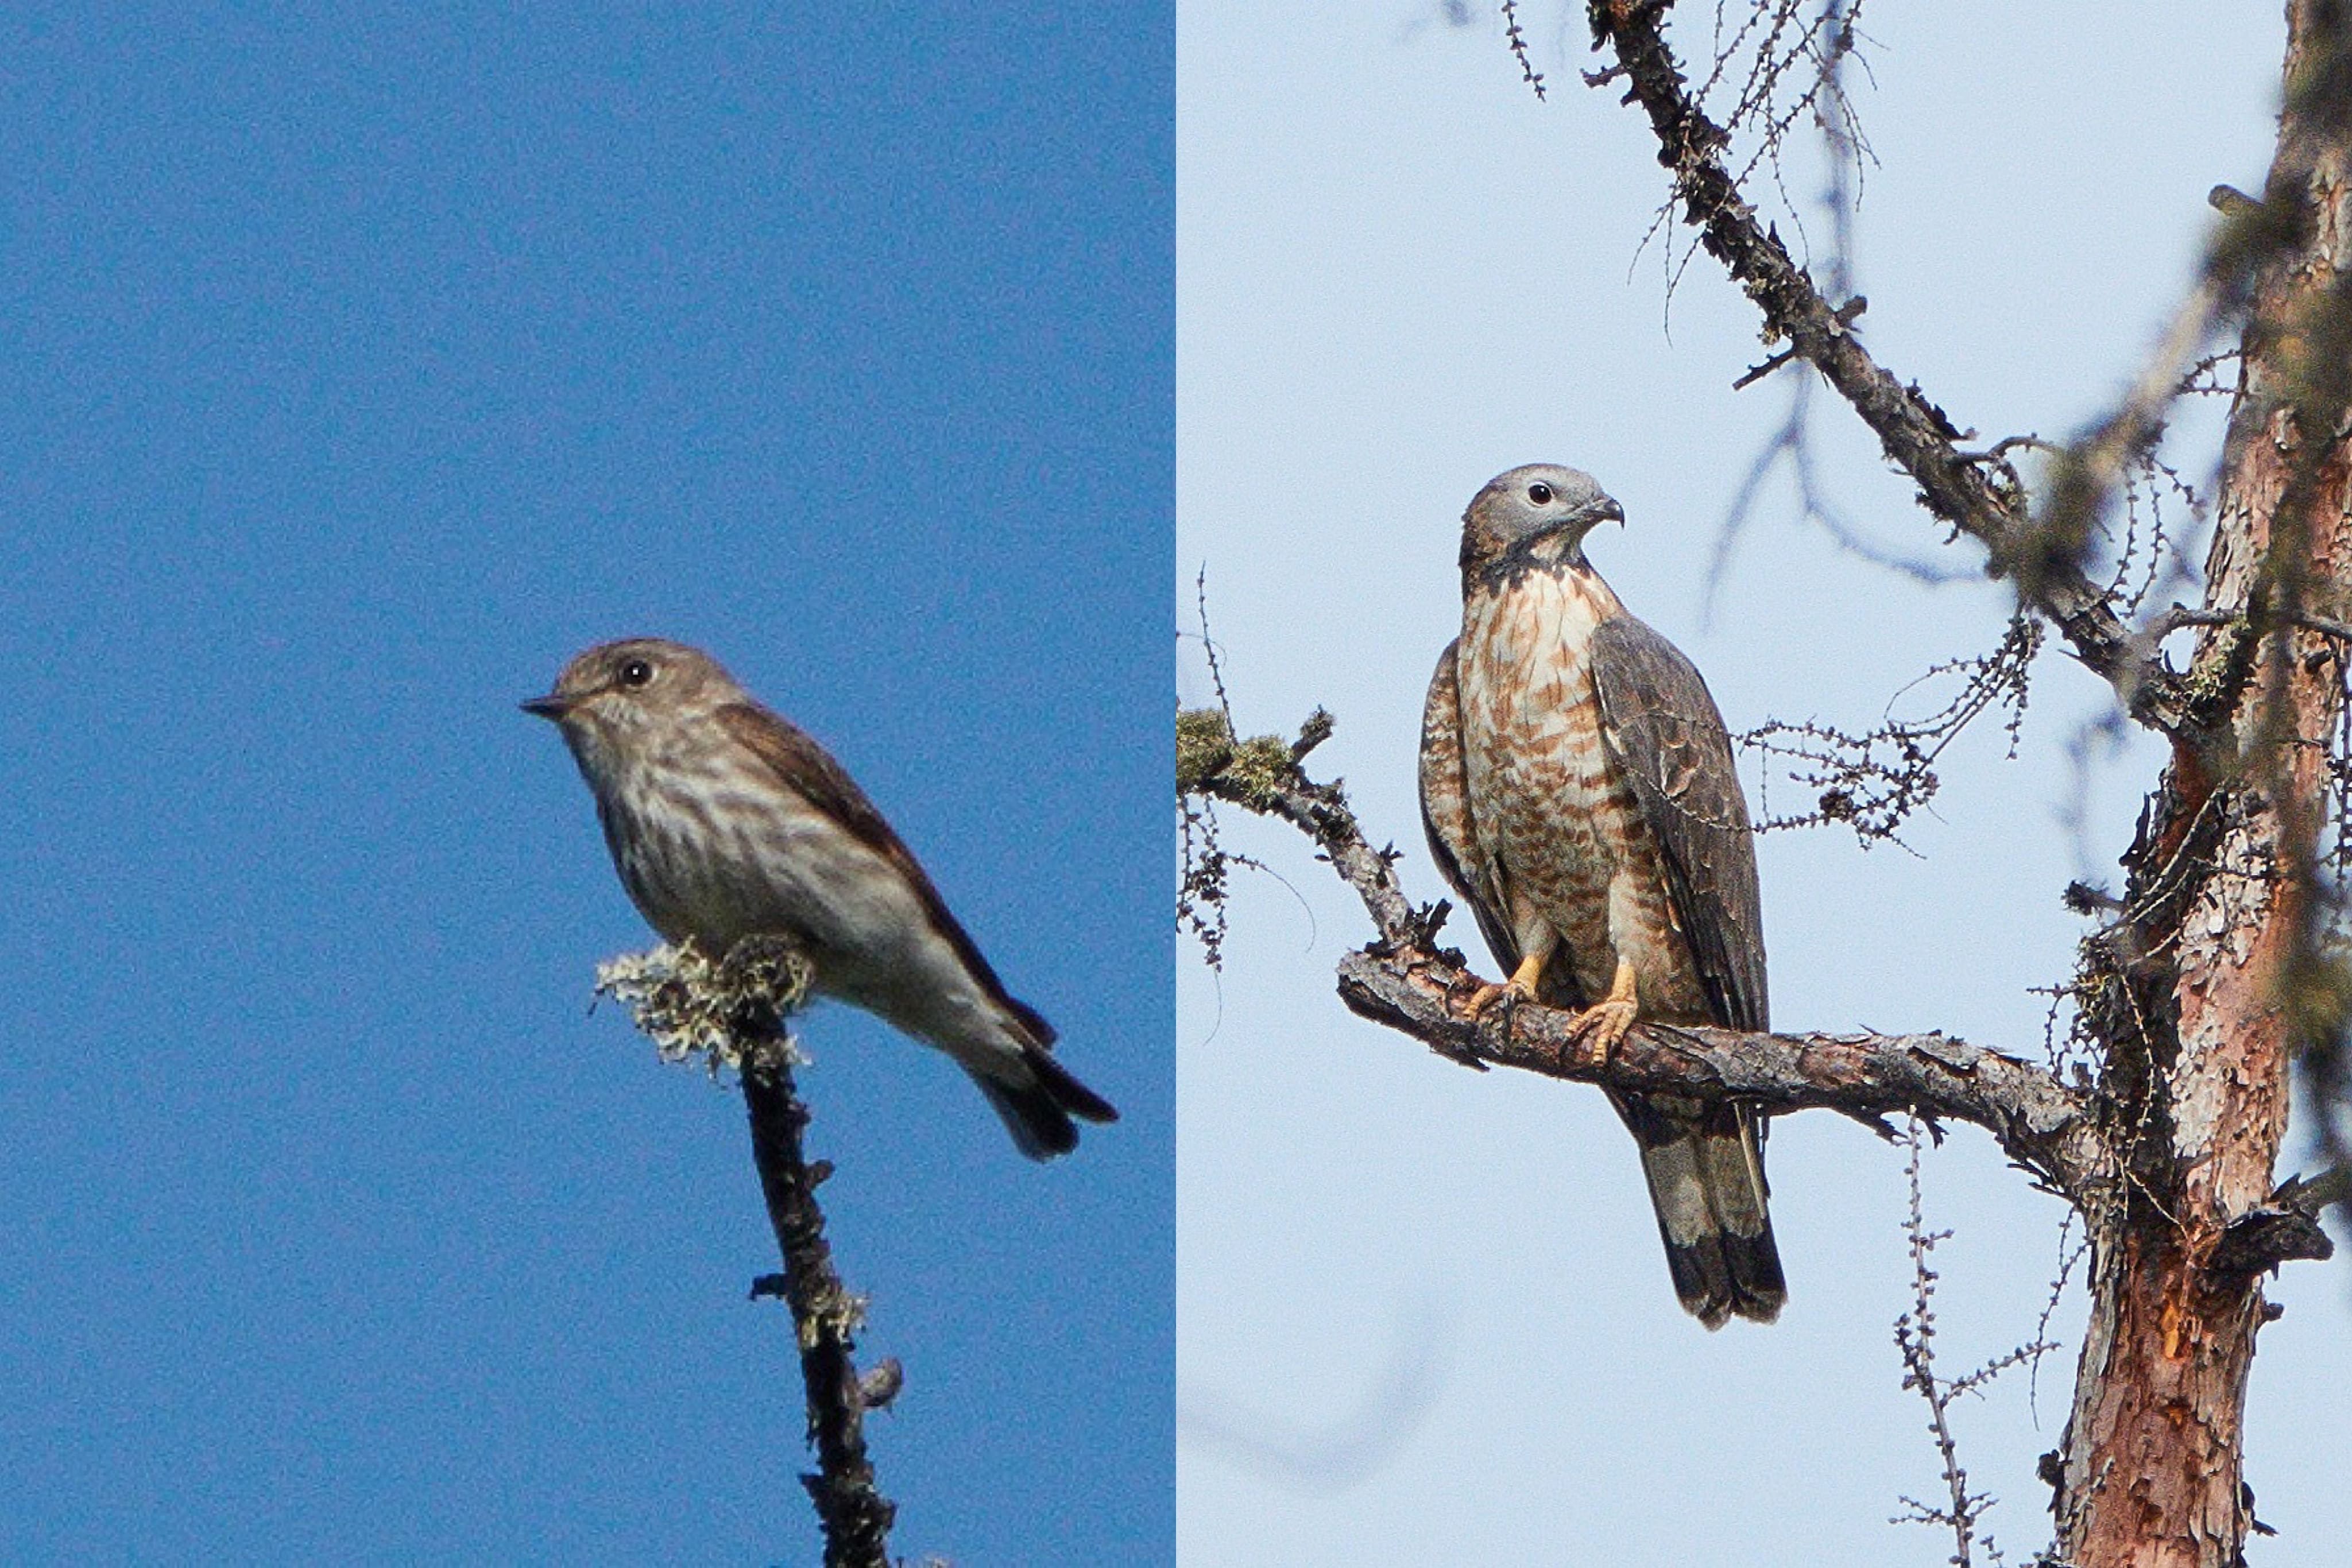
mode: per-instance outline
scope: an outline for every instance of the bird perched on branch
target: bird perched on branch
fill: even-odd
[[[1587,532],[1624,514],[1587,473],[1541,464],[1507,471],[1479,491],[1464,516],[1460,560],[1465,605],[1461,636],[1442,653],[1427,695],[1420,755],[1421,806],[1432,852],[1510,978],[1471,999],[1474,1014],[1500,998],[1580,1009],[1580,1043],[1601,1062],[1637,1018],[1760,1031],[1769,1027],[1759,896],[1749,823],[1726,729],[1700,674],[1672,643],[1628,612],[1582,553]],[[1769,1322],[1787,1295],[1768,1213],[1759,1119],[1752,1106],[1721,1099],[1611,1092],[1637,1143],[1679,1301],[1712,1330],[1734,1314]]]
[[[844,769],[808,735],[751,697],[709,655],[678,643],[640,638],[592,647],[563,668],[551,694],[520,706],[557,724],[594,797],[611,855],[630,899],[663,938],[721,958],[741,937],[785,936],[810,958],[814,991],[852,1003],[953,1058],[976,1081],[1025,1155],[1043,1160],[1076,1147],[1075,1119],[1111,1123],[1118,1113],[1053,1058],[1054,1030],[1039,1014],[1010,995],[906,846]]]

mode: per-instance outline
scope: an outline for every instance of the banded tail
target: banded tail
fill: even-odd
[[[1775,1320],[1786,1301],[1786,1283],[1770,1223],[1756,1113],[1751,1107],[1719,1102],[1705,1103],[1671,1097],[1612,1094],[1619,1112],[1636,1139],[1675,1288],[1683,1307],[1712,1331],[1735,1315],[1767,1323]]]

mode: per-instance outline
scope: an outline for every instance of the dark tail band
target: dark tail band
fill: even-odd
[[[1767,1323],[1775,1320],[1786,1301],[1786,1285],[1770,1223],[1754,1113],[1748,1107],[1717,1103],[1709,1105],[1672,1097],[1612,1096],[1641,1146],[1643,1164],[1675,1288],[1683,1306],[1712,1331],[1735,1315]]]

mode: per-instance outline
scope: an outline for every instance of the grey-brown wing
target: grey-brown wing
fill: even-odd
[[[1672,904],[1719,1022],[1752,1031],[1769,1029],[1769,1005],[1760,904],[1752,835],[1726,727],[1704,681],[1689,660],[1661,634],[1630,615],[1603,622],[1591,637],[1591,672],[1601,706],[1603,739],[1629,780],[1643,818],[1663,851]]]
[[[1519,955],[1505,912],[1507,906],[1504,890],[1492,884],[1491,862],[1477,848],[1469,802],[1456,669],[1458,640],[1447,645],[1437,663],[1425,701],[1419,755],[1420,800],[1423,827],[1431,852],[1447,883],[1470,910],[1496,961],[1507,975],[1517,967]]]
[[[767,765],[778,781],[797,793],[886,860],[906,879],[932,921],[986,993],[1020,1021],[1040,1046],[1050,1047],[1057,1038],[1052,1026],[1034,1009],[1011,996],[918,861],[847,772],[815,739],[775,712],[757,704],[731,704],[717,711],[717,721]]]

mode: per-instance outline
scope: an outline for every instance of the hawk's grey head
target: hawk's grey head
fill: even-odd
[[[1473,500],[1464,515],[1460,565],[1467,577],[1509,559],[1533,559],[1542,546],[1547,559],[1557,560],[1580,556],[1582,538],[1600,522],[1623,520],[1623,511],[1588,473],[1557,465],[1539,464],[1517,467],[1491,480]]]

